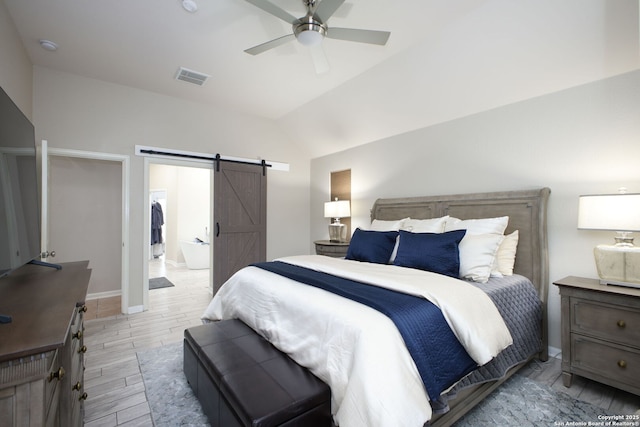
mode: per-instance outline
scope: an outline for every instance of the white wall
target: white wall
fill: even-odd
[[[436,9],[440,3],[452,3],[451,10],[456,6],[455,18],[432,23],[432,17],[424,17],[423,36],[407,49],[291,112],[278,120],[292,137],[302,139],[315,146],[312,154],[314,158],[344,149],[445,122],[575,86],[640,69],[638,25],[638,0],[489,0],[468,2],[433,2]],[[397,32],[391,35],[389,43],[393,45]]]
[[[577,199],[580,194],[615,192],[624,185],[632,192],[640,192],[640,70],[623,75],[521,102],[382,140],[324,157],[313,159],[311,163],[311,241],[327,237],[327,220],[322,217],[322,203],[329,199],[330,172],[350,168],[352,172],[352,227],[368,224],[370,209],[376,198],[526,189],[546,186],[551,188],[548,225],[551,281],[570,275],[597,277],[592,251],[595,244],[612,242],[612,233],[577,231]],[[560,314],[558,289],[550,284],[549,307],[550,346],[560,348]]]
[[[153,93],[38,67],[34,67],[34,120],[36,127],[36,139],[48,139],[50,147],[130,155],[131,162],[130,215],[130,253],[129,296],[130,306],[137,307],[143,304],[142,278],[143,266],[143,214],[148,198],[143,192],[143,159],[135,154],[135,144],[249,158],[262,158],[291,164],[290,172],[269,171],[267,212],[267,258],[272,258],[291,254],[308,252],[309,220],[309,155],[296,146],[269,121]]]
[[[206,240],[205,231],[210,232],[210,201],[212,194],[212,190],[210,184],[210,170],[193,168],[180,168],[178,171],[179,199],[178,204],[179,208],[178,217],[178,241],[193,241],[197,237],[202,240]],[[184,262],[183,256],[181,261]]]

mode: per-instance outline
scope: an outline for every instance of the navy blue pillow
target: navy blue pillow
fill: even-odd
[[[346,255],[346,259],[373,263],[388,264],[395,246],[398,233],[397,231],[382,232],[378,231],[362,230],[358,227],[353,234]]]
[[[400,231],[399,245],[394,264],[400,266],[414,268],[433,272],[453,277],[459,277],[459,270],[460,266],[458,246],[465,234],[467,230],[456,230],[454,231],[439,233],[413,233],[404,231]]]

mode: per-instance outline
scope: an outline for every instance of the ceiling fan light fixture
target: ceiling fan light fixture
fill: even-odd
[[[324,37],[318,32],[310,30],[306,30],[298,34],[297,39],[302,45],[307,46],[314,46],[319,45]]]
[[[326,34],[326,27],[318,22],[308,22],[304,23],[301,23],[295,26],[294,27],[294,33],[296,38],[302,45],[307,46],[315,46],[320,44],[324,38]]]

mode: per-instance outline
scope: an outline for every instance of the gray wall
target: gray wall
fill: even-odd
[[[311,160],[311,240],[327,238],[327,220],[322,217],[322,204],[329,199],[330,172],[345,169],[352,170],[352,228],[368,224],[369,210],[376,198],[526,189],[546,186],[552,189],[549,209],[550,281],[569,275],[597,277],[592,251],[596,244],[613,242],[613,233],[577,231],[577,201],[580,194],[616,192],[623,185],[633,192],[640,192],[640,70],[615,77],[525,101],[392,137],[345,151]],[[558,290],[551,284],[549,294],[550,346],[560,348],[560,314]]]
[[[21,42],[15,25],[9,14],[3,1],[0,2],[0,85],[26,116],[30,119],[32,118],[32,66],[28,56]]]
[[[81,159],[57,156],[49,156],[49,244],[48,249],[56,252],[56,256],[47,261],[58,263],[88,260],[92,272],[88,289],[88,295],[104,293],[109,296],[117,295],[121,289],[122,263],[122,223],[121,219],[122,193],[122,179],[121,164],[117,162],[91,159]]]

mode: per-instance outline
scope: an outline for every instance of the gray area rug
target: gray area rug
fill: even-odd
[[[575,399],[567,394],[555,390],[520,375],[516,374],[509,379],[491,394],[480,404],[454,424],[457,427],[494,426],[520,426],[527,427],[573,425],[597,425],[603,421],[598,419],[598,415],[606,415],[605,410],[589,403]]]
[[[165,277],[157,277],[159,278],[155,278],[149,279],[149,290],[169,287],[173,287],[175,285]]]
[[[139,352],[137,354],[153,421],[155,427],[176,426],[210,426],[197,399],[193,393],[183,373],[183,352],[182,343],[178,343]]]
[[[573,398],[567,394],[559,392],[522,376],[516,374],[490,395],[484,401],[456,423],[454,427],[503,426],[531,426],[586,425],[590,422],[598,423],[598,415],[605,414],[604,410],[593,405]],[[183,372],[183,354],[182,343],[178,343],[137,353],[137,354],[155,427],[176,426],[210,426],[185,378]]]

